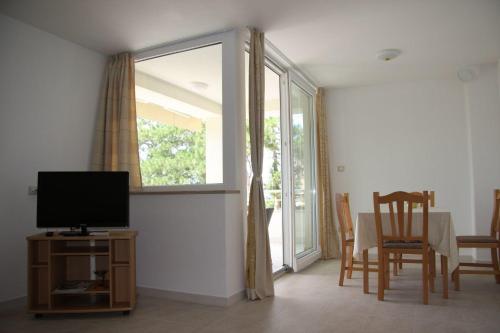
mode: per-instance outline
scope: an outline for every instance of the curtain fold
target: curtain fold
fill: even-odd
[[[324,88],[319,88],[316,95],[317,132],[317,154],[318,184],[318,200],[319,222],[320,245],[322,253],[321,255],[322,259],[339,258],[339,241],[334,219],[333,210],[331,190],[329,160],[326,112],[324,92]]]
[[[98,171],[129,171],[131,188],[138,188],[142,186],[139,161],[135,95],[135,72],[134,59],[130,53],[124,53],[111,56],[108,62],[105,74],[94,139],[91,163],[91,170]]]
[[[247,221],[247,234],[246,281],[247,295],[250,300],[262,299],[268,296],[274,295],[274,290],[271,257],[268,230],[268,223],[266,215],[262,176],[263,153],[264,147],[264,93],[265,89],[264,34],[255,29],[251,29],[249,60],[249,127],[251,154],[252,177],[249,198]]]

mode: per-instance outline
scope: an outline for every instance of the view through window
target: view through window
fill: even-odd
[[[216,44],[136,62],[136,105],[140,163],[143,186],[156,186],[214,184],[223,183],[222,156],[222,44]]]

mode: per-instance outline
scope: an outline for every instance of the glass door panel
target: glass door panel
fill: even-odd
[[[265,72],[265,113],[263,171],[264,195],[266,202],[267,213],[271,215],[268,228],[273,270],[275,272],[283,268],[284,263],[283,256],[284,251],[283,244],[282,194],[282,167],[281,140],[280,85],[280,76],[266,65]]]
[[[305,91],[292,81],[290,87],[291,127],[291,136],[292,174],[293,192],[292,215],[294,219],[295,247],[295,255],[299,257],[313,251],[316,247],[315,202],[314,198],[315,188],[315,162],[314,139],[313,96]]]
[[[273,273],[283,269],[285,263],[284,256],[283,206],[287,206],[287,202],[283,202],[282,169],[282,137],[281,119],[282,115],[281,90],[282,73],[278,70],[274,70],[272,64],[266,64],[265,71],[265,100],[264,115],[265,119],[264,128],[264,142],[263,165],[262,175],[266,208],[269,223],[268,227]],[[246,110],[247,119],[246,150],[247,164],[247,194],[249,193],[252,174],[250,153],[250,149],[248,117],[248,110]],[[248,107],[248,69],[249,59],[247,51],[245,57],[246,106]]]

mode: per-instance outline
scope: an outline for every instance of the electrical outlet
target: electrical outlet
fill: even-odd
[[[37,195],[37,186],[29,186],[28,189],[28,194],[31,195]]]
[[[339,165],[338,167],[337,165],[337,171],[340,172],[344,172],[345,168],[343,165]]]

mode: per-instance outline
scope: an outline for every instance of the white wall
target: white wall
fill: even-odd
[[[225,295],[224,283],[225,279],[225,230],[224,217],[220,215],[220,210],[216,208],[224,207],[224,194],[216,195],[136,195],[131,197],[131,227],[139,231],[137,254],[137,270],[138,286],[196,294],[219,296]],[[199,283],[202,276],[204,283]]]
[[[0,256],[2,264],[0,268],[0,301],[26,295],[26,235],[36,232],[35,225],[36,196],[28,196],[28,186],[36,184],[36,173],[40,170],[77,170],[86,169],[89,164],[90,147],[100,87],[105,60],[104,56],[4,16],[0,14],[0,44],[2,48],[0,55],[0,217],[1,224],[0,241]]]
[[[387,193],[398,190],[435,190],[437,206],[451,210],[457,234],[467,234],[472,233],[469,176],[470,172],[468,150],[466,117],[462,84],[457,80],[431,80],[425,81],[327,90],[328,123],[334,192],[349,192],[351,197],[351,206],[353,217],[360,211],[373,211],[372,191]],[[345,172],[337,172],[337,165],[345,165]]]
[[[139,286],[175,292],[223,298],[228,298],[243,290],[243,242],[239,194],[188,194],[184,195],[131,195],[131,227],[139,231],[137,242],[137,277]]]
[[[472,153],[471,162],[473,181],[472,202],[473,202],[475,234],[489,235],[493,208],[493,190],[500,188],[500,109],[499,80],[497,64],[479,65],[478,78],[464,84],[465,103],[468,114],[470,143]],[[479,258],[484,259],[489,258],[490,254],[487,250],[478,251]]]

